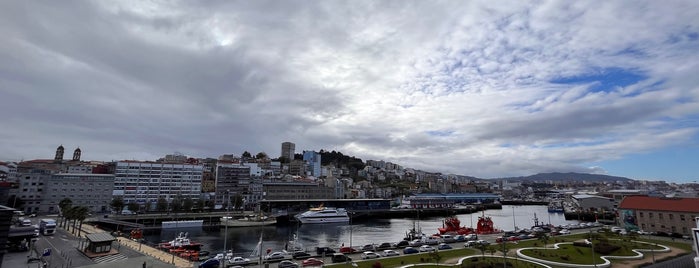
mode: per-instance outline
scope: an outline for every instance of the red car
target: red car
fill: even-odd
[[[340,251],[338,252],[347,254],[350,253],[356,253],[357,251],[356,249],[349,247],[343,247],[338,250]]]
[[[310,258],[308,259],[307,259],[302,262],[302,266],[304,267],[309,266],[323,266],[324,264],[325,263],[321,260],[314,258]]]

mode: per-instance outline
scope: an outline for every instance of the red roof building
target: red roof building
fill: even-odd
[[[626,196],[621,202],[618,207],[620,222],[628,229],[640,229],[653,232],[661,232],[685,235],[690,235],[691,229],[696,227],[696,217],[699,217],[699,198],[674,198],[643,196]]]

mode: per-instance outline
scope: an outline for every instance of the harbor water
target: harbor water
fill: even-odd
[[[444,218],[440,217],[420,218],[413,218],[387,219],[376,219],[349,223],[327,224],[292,224],[288,226],[277,226],[229,228],[206,230],[197,228],[164,229],[158,234],[149,235],[144,238],[153,243],[157,243],[171,240],[181,232],[187,232],[191,240],[202,243],[202,249],[213,253],[231,249],[236,256],[248,256],[257,245],[262,235],[263,250],[280,251],[285,249],[290,241],[295,237],[300,244],[309,251],[314,251],[316,247],[328,246],[334,248],[338,248],[343,245],[356,247],[367,244],[377,244],[385,242],[396,243],[405,237],[406,231],[414,227],[419,228],[427,235],[438,233],[437,228],[442,227]],[[565,220],[563,213],[549,213],[546,206],[523,206],[503,205],[502,209],[456,215],[462,226],[475,226],[480,216],[484,215],[492,219],[496,229],[507,230],[530,228],[534,225],[536,215],[539,224],[549,224],[557,225],[579,223],[575,220],[569,221]]]

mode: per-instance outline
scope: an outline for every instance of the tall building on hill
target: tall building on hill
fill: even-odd
[[[321,176],[321,155],[318,153],[314,151],[304,151],[303,154],[303,159],[306,169],[305,168],[306,174],[306,176],[310,176],[319,177]]]
[[[64,152],[64,147],[61,145],[56,149],[56,153],[54,159],[56,161],[61,161],[63,160]]]
[[[295,149],[295,144],[291,142],[283,142],[281,146],[281,157],[286,158],[287,161],[290,161],[294,159]]]
[[[184,198],[189,198],[196,200],[200,199],[203,171],[203,165],[199,164],[178,164],[157,162],[137,161],[120,161],[116,163],[114,188],[113,195],[122,197],[125,204],[133,202],[137,203],[147,209],[155,209],[158,198],[163,197],[169,202],[177,197]]]

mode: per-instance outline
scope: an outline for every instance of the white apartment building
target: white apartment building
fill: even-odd
[[[178,196],[195,200],[200,199],[203,170],[203,165],[199,164],[181,164],[165,163],[138,161],[120,161],[116,163],[113,197],[121,196],[126,204],[134,202],[151,209],[155,208],[158,198],[162,197],[169,201]]]

